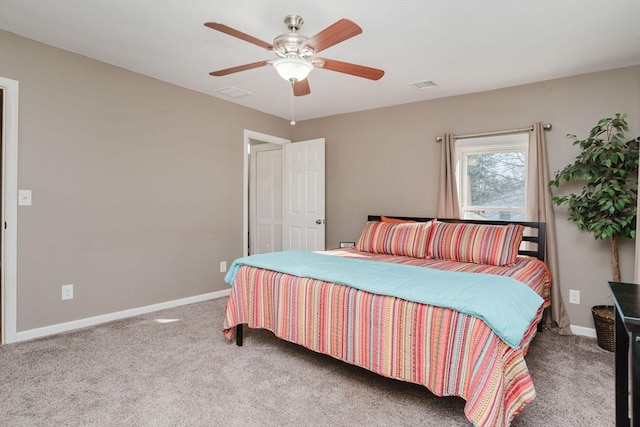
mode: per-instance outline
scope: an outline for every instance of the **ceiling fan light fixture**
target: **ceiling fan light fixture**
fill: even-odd
[[[273,62],[273,65],[280,76],[285,80],[294,82],[301,81],[307,78],[307,77],[313,68],[312,62],[297,58],[282,58]]]

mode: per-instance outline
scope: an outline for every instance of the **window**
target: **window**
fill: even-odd
[[[528,133],[463,139],[456,141],[456,168],[461,217],[465,219],[504,220],[524,221],[526,216],[526,190]]]

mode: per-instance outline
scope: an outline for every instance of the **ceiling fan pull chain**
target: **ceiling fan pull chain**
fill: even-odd
[[[290,113],[291,119],[290,123],[293,127],[296,124],[294,116],[294,100],[295,98],[294,93],[292,90],[290,93]],[[296,83],[293,81],[291,82],[292,86]]]

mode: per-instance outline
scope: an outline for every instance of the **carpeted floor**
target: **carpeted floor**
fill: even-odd
[[[361,426],[467,426],[461,398],[437,398],[424,387],[388,379],[275,338],[269,331],[245,330],[245,345],[239,348],[220,334],[226,298],[166,310],[46,338],[0,347],[0,426]],[[539,396],[511,424],[518,427],[556,426],[614,426],[614,354],[598,348],[595,339],[580,337],[561,337],[549,330],[535,337],[527,360]]]

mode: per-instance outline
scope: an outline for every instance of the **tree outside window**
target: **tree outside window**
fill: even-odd
[[[527,153],[528,134],[521,135],[509,135],[487,138],[475,138],[457,141],[456,145],[460,208],[462,218],[469,219],[501,220],[512,221],[524,221],[526,214],[526,197]]]

